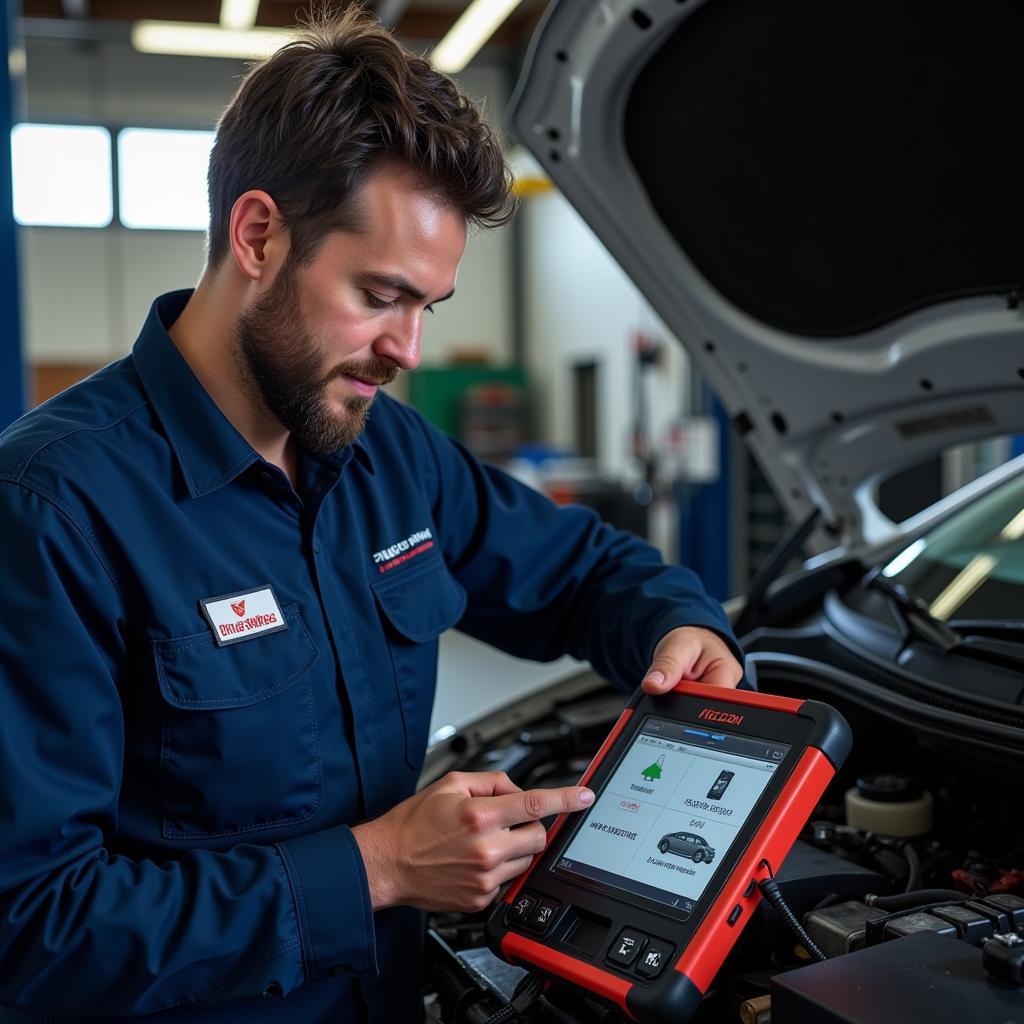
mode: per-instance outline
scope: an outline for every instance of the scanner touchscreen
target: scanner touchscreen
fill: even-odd
[[[570,843],[551,869],[557,873],[582,877],[671,906],[678,914],[689,915],[791,746],[786,743],[718,732],[712,727],[647,716]]]

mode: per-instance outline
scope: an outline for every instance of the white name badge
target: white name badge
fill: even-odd
[[[201,609],[211,628],[216,643],[221,646],[237,643],[262,635],[288,629],[271,586],[267,585],[229,595],[200,599]]]

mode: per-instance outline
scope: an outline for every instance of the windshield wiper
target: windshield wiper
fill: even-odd
[[[914,639],[930,644],[946,654],[954,653],[1014,669],[1024,666],[1024,643],[1002,639],[991,639],[980,633],[967,633],[935,618],[930,612],[926,602],[913,594],[903,585],[883,575],[879,568],[864,579],[864,586],[885,594],[896,617],[903,627],[904,643]],[[1024,638],[1024,629],[1017,623],[1014,630]],[[957,624],[962,627],[972,620],[963,620]],[[997,626],[1010,624],[993,623]]]
[[[865,587],[879,591],[888,597],[891,608],[904,630],[906,640],[913,638],[929,643],[947,653],[961,644],[964,638],[958,631],[931,615],[927,603],[913,594],[903,585],[883,575],[882,569],[876,569],[866,577],[863,583]]]

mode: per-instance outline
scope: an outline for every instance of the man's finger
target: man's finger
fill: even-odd
[[[656,694],[664,693],[674,688],[682,678],[692,678],[701,651],[700,646],[694,643],[692,652],[681,645],[674,646],[672,654],[660,654],[656,656],[641,685],[645,692]]]
[[[536,821],[531,821],[508,829],[504,845],[506,859],[522,857],[531,857],[545,848],[547,834],[542,825]]]
[[[646,675],[641,684],[642,689],[647,693],[652,694],[662,694],[674,688],[678,680],[666,675],[666,673],[660,669],[651,668]]]
[[[548,816],[585,809],[593,803],[594,795],[592,791],[584,787],[566,787],[555,789],[534,789],[515,794],[496,797],[490,802],[495,813],[495,824],[499,827],[510,826],[530,821],[536,821]]]
[[[445,790],[456,792],[472,797],[493,797],[523,792],[504,772],[451,772],[440,781]]]
[[[711,663],[698,681],[709,685],[728,688],[735,688],[742,678],[742,668],[732,659],[726,660],[722,659]]]
[[[521,874],[529,868],[533,861],[533,856],[528,856],[512,859],[504,862],[498,870],[498,875],[501,880],[501,885],[509,881]]]

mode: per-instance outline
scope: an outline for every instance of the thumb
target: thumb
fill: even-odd
[[[742,667],[732,658],[722,658],[713,660],[697,681],[709,685],[730,688],[735,688],[742,678],[743,672]]]
[[[648,694],[662,694],[668,692],[674,688],[683,676],[683,669],[679,659],[669,656],[663,655],[655,657],[640,686]]]

